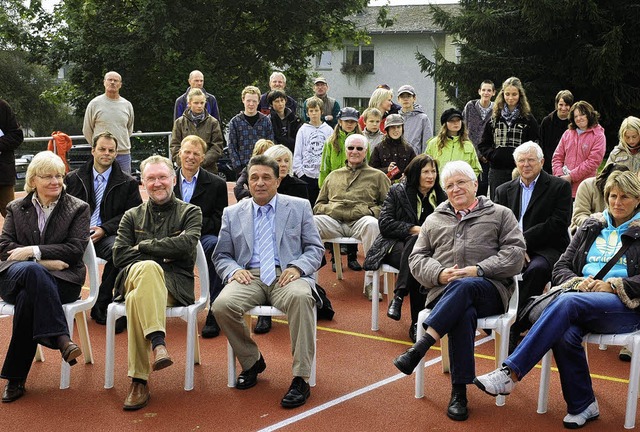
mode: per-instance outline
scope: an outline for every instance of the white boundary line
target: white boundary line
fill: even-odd
[[[289,418],[267,427],[259,430],[258,432],[268,432],[275,431],[316,414],[334,406],[347,401],[361,395],[374,390],[408,376],[403,373],[398,374],[367,386],[320,405],[309,410]],[[439,356],[424,363],[426,368],[441,362],[443,357]],[[487,336],[475,342],[476,347],[494,339],[493,336]]]

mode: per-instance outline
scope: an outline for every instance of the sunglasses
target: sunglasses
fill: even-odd
[[[357,151],[363,151],[364,149],[364,147],[359,147],[361,146],[356,147],[352,146],[349,146],[348,145],[347,150],[352,151],[356,150]]]

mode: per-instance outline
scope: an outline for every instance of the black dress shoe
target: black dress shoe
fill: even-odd
[[[412,342],[415,343],[417,338],[417,323],[412,323],[409,329],[409,337]]]
[[[266,364],[261,353],[260,357],[252,367],[245,371],[242,371],[238,377],[236,384],[236,388],[242,390],[248,389],[256,385],[257,379],[258,374],[263,372],[266,368]]]
[[[348,268],[354,271],[361,271],[363,270],[357,259],[353,258],[355,259],[349,259],[347,265],[348,263]]]
[[[205,325],[202,330],[201,334],[203,338],[214,338],[220,335],[220,328],[212,312],[210,310],[206,319]]]
[[[412,347],[392,361],[399,370],[407,375],[411,375],[413,371],[423,357]]]
[[[124,316],[117,319],[115,325],[115,334],[119,334],[126,330],[127,326],[127,320],[126,316]]]
[[[281,406],[285,408],[295,408],[304,405],[306,401],[310,396],[310,387],[308,383],[304,381],[304,379],[300,377],[294,377],[291,385],[288,391],[281,401]]]
[[[394,296],[392,301],[388,308],[387,312],[387,316],[392,319],[398,321],[401,319],[401,312],[403,301],[403,297],[399,296]]]
[[[2,398],[2,403],[9,403],[14,401],[22,397],[26,391],[25,388],[24,381],[9,381],[6,386],[3,393]]]
[[[271,329],[272,325],[272,320],[271,316],[258,316],[258,319],[256,325],[254,329],[254,333],[259,334],[264,334],[268,333]]]
[[[106,325],[106,310],[99,309],[95,305],[91,310],[90,316],[97,324],[102,325]]]
[[[457,421],[464,421],[468,419],[467,398],[465,394],[454,392],[451,397],[448,408],[447,414],[450,419]]]

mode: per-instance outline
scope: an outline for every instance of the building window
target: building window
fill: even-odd
[[[363,111],[368,107],[369,103],[369,98],[367,97],[362,98],[358,97],[345,97],[344,100],[344,106],[355,108],[362,114]]]
[[[323,51],[320,55],[316,56],[316,69],[327,70],[331,70],[332,68],[332,52],[330,51]]]
[[[361,45],[357,46],[347,46],[345,50],[345,58],[344,67],[347,68],[351,67],[352,68],[360,66],[360,69],[365,69],[369,72],[373,72],[374,68],[374,49],[373,45],[368,45],[364,46]]]

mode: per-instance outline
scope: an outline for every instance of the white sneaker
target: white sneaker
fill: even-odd
[[[487,374],[476,377],[473,382],[479,388],[492,396],[507,395],[511,393],[515,387],[516,383],[512,380],[510,371],[505,365],[501,368],[493,371]]]
[[[584,426],[586,422],[594,420],[599,417],[599,408],[597,400],[592,403],[582,412],[576,415],[568,414],[564,417],[563,422],[564,427],[570,429],[575,429],[580,428]]]

